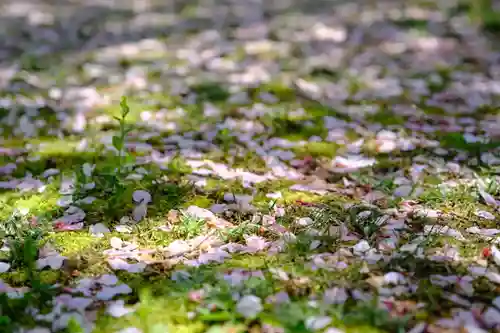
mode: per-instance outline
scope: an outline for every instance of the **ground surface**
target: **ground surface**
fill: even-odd
[[[83,1],[6,1],[0,11],[0,231],[4,242],[0,254],[0,332],[168,332],[479,332],[500,330],[500,252],[497,248],[500,184],[498,179],[500,124],[496,108],[500,86],[500,54],[491,47],[495,44],[477,31],[453,1],[411,1],[404,7],[395,2],[368,1],[337,3],[326,1],[169,1],[167,6],[144,0],[130,4]]]

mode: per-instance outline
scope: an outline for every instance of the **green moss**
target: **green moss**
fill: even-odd
[[[55,186],[48,186],[43,193],[33,193],[5,192],[0,194],[0,204],[3,208],[0,212],[0,219],[5,220],[11,215],[15,208],[20,209],[29,209],[29,214],[43,217],[50,219],[54,217],[62,211],[62,209],[56,205],[59,195],[56,191]]]
[[[426,32],[428,28],[429,21],[424,19],[403,18],[398,20],[394,20],[391,22],[402,28],[409,29],[413,29],[417,30],[421,32]]]
[[[260,86],[257,88],[250,91],[251,96],[255,99],[259,92],[267,92],[272,94],[277,97],[280,102],[295,102],[297,99],[297,97],[294,89],[280,82],[270,82]]]
[[[220,267],[223,268],[240,268],[252,270],[268,268],[266,267],[278,264],[280,260],[279,256],[274,256],[270,257],[266,255],[262,255],[258,256],[254,255],[241,255],[237,256],[234,256],[230,259],[225,261]]]
[[[208,208],[215,203],[213,200],[205,196],[198,196],[194,197],[190,200],[184,203],[183,206],[186,207],[193,205],[203,208]]]
[[[37,154],[42,157],[44,156],[63,155],[70,154],[74,153],[77,146],[80,140],[67,138],[63,141],[59,140],[31,140],[30,143],[39,145],[39,149],[37,149]]]
[[[0,275],[0,279],[13,286],[19,286],[26,282],[28,277],[28,274],[23,270],[17,270],[11,272],[5,273],[1,273]]]
[[[306,156],[311,156],[316,158],[319,157],[324,157],[333,158],[336,154],[337,150],[339,149],[339,145],[334,143],[324,142],[309,142],[302,146],[294,147],[293,151],[297,154],[297,158],[302,158]]]
[[[193,92],[197,94],[198,101],[200,102],[205,101],[217,103],[215,102],[223,102],[227,100],[229,96],[229,92],[219,83],[215,82],[205,82],[203,83],[197,84],[190,87]]]
[[[61,271],[59,270],[48,270],[40,272],[40,276],[39,276],[41,283],[50,284],[56,284],[59,280],[61,276]]]
[[[372,122],[379,123],[385,126],[396,125],[404,125],[406,121],[403,117],[399,116],[388,110],[383,110],[371,115],[370,115],[365,119],[369,122]]]
[[[245,188],[242,183],[239,179],[228,180],[208,179],[207,184],[205,188],[215,199],[223,199],[224,193],[247,194],[251,194],[251,189]]]
[[[251,152],[248,152],[244,157],[234,156],[232,159],[232,168],[236,169],[239,168],[247,170],[251,172],[262,174],[268,171],[267,165],[262,158]]]
[[[54,244],[63,256],[71,256],[76,254],[88,252],[89,250],[93,251],[97,251],[100,249],[104,250],[105,248],[109,246],[105,239],[95,237],[85,231],[75,232],[69,233],[63,232],[50,234],[47,239]]]
[[[302,120],[293,119],[285,115],[281,115],[277,116],[274,116],[263,119],[264,124],[272,130],[274,136],[281,137],[292,141],[307,140],[312,136],[317,136],[322,137],[326,136],[327,131],[320,121],[310,123],[306,123]]]
[[[122,328],[133,327],[139,328],[144,332],[181,332],[189,333],[204,332],[206,328],[205,324],[197,320],[189,320],[187,315],[188,309],[185,298],[165,295],[158,295],[145,288],[140,291],[140,301],[139,306],[133,314],[124,317],[119,321],[107,316],[100,316],[96,325],[95,333],[103,333],[112,331],[116,331]]]

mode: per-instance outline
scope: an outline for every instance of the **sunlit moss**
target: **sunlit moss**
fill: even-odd
[[[104,242],[106,241],[101,238],[97,238],[86,231],[80,231],[82,232],[77,232],[67,233],[63,232],[50,234],[47,239],[54,244],[56,248],[60,251],[61,255],[68,256],[76,254],[83,253],[89,249],[97,251],[100,249],[104,249],[110,246]]]
[[[15,192],[5,192],[0,194],[0,205],[2,205],[2,209],[0,213],[0,219],[7,219],[15,209],[19,209],[28,210],[28,213],[33,216],[40,216],[50,218],[58,214],[62,209],[55,204],[59,198],[59,195],[56,190],[55,186],[48,186],[43,193],[35,192],[29,192],[25,193]]]
[[[324,142],[308,142],[307,144],[294,148],[294,150],[297,154],[297,157],[300,158],[305,156],[320,157],[327,157],[331,158],[335,156],[338,149],[339,149],[339,145],[334,143]]]
[[[135,327],[140,329],[144,332],[164,332],[168,331],[175,332],[191,333],[204,332],[207,326],[202,322],[198,320],[190,320],[187,313],[189,310],[186,304],[186,300],[184,297],[163,295],[159,297],[146,288],[147,287],[140,291],[140,300],[137,310],[133,313],[124,317],[119,321],[107,316],[100,316],[96,325],[95,333],[102,333],[119,330],[120,328]]]
[[[190,200],[184,203],[183,206],[186,207],[193,205],[203,208],[209,208],[212,204],[216,203],[214,201],[209,198],[205,196],[195,196]]]

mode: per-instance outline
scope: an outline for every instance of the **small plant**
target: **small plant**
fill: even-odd
[[[260,226],[254,223],[248,222],[239,223],[235,228],[221,229],[220,234],[221,238],[226,242],[243,242],[245,239],[245,235],[253,234],[259,230]]]
[[[204,226],[206,225],[205,220],[192,216],[188,214],[184,214],[180,219],[179,223],[174,226],[172,230],[172,234],[177,238],[189,239],[197,236],[201,234]]]
[[[470,0],[470,15],[473,20],[480,24],[482,29],[492,32],[497,32],[500,28],[500,13],[495,9],[494,0]]]
[[[372,302],[362,303],[357,305],[343,318],[343,322],[349,325],[367,325],[392,332],[402,333],[406,331],[406,327],[411,316],[409,315],[398,317],[393,317],[386,310],[379,308],[375,298]]]
[[[127,100],[124,95],[121,100],[120,105],[121,112],[120,117],[114,116],[114,119],[118,121],[119,125],[119,134],[112,137],[112,142],[113,146],[117,149],[118,153],[118,157],[117,166],[118,173],[123,174],[123,168],[128,159],[130,159],[130,155],[126,153],[125,148],[125,143],[127,134],[133,129],[126,124],[126,119],[129,113],[130,113],[130,109],[128,105]]]
[[[349,224],[350,229],[362,235],[370,241],[373,241],[379,231],[385,222],[383,214],[379,210],[370,207],[366,207],[362,205],[358,205],[353,207],[349,210]]]
[[[291,241],[286,244],[286,248],[291,255],[296,258],[299,257],[306,256],[311,253],[311,247],[316,237],[309,235],[305,233],[300,233]]]
[[[459,133],[449,133],[442,139],[442,143],[445,148],[451,148],[465,151],[470,155],[476,157],[479,165],[482,166],[483,162],[481,159],[481,154],[485,152],[491,151],[496,148],[500,147],[500,142],[496,141],[483,141],[471,142],[467,141],[463,135]]]
[[[311,211],[310,216],[314,222],[314,227],[318,229],[322,229],[326,231],[331,226],[339,225],[341,222],[338,218],[343,213],[340,207],[331,205],[319,205],[318,207],[314,207]]]
[[[8,220],[0,224],[0,237],[6,242],[10,249],[10,262],[13,267],[26,267],[30,273],[33,270],[37,256],[39,242],[46,231],[42,223],[27,220],[26,216],[17,211],[15,211],[9,218]]]
[[[23,297],[15,297],[13,298],[9,297],[8,293],[0,293],[0,332],[19,332],[20,326],[29,326],[34,323],[34,317],[26,310],[31,308],[45,310],[49,308],[51,302],[56,294],[57,294],[58,288],[41,282],[37,275],[31,279],[31,288],[28,292],[24,293]]]
[[[113,117],[117,121],[119,126],[119,130],[117,134],[112,137],[112,145],[117,151],[117,156],[113,163],[105,168],[103,170],[99,175],[101,178],[101,182],[100,186],[105,189],[109,196],[105,210],[105,214],[114,218],[118,217],[119,207],[127,200],[123,199],[127,192],[127,188],[125,184],[126,174],[126,168],[127,164],[133,163],[135,160],[133,156],[127,153],[125,149],[126,137],[132,128],[126,124],[126,119],[130,112],[126,97],[122,97],[120,104],[121,114],[120,112],[120,117]]]
[[[17,329],[19,323],[26,324],[32,322],[32,317],[25,310],[29,308],[33,308],[42,309],[47,306],[55,294],[56,288],[48,284],[42,283],[36,268],[36,262],[38,255],[38,250],[42,236],[46,233],[44,225],[34,220],[29,222],[26,216],[15,210],[8,220],[0,224],[0,236],[6,242],[10,249],[10,262],[13,268],[24,268],[27,280],[26,283],[31,286],[31,290],[25,293],[22,297],[10,298],[7,293],[0,293],[0,332],[12,332]]]
[[[221,144],[222,151],[223,151],[225,155],[229,154],[230,147],[233,140],[232,136],[230,135],[230,131],[226,128],[219,131],[216,136],[216,140]]]

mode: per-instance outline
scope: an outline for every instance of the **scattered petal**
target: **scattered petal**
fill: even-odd
[[[133,200],[138,204],[143,204],[145,205],[151,202],[152,198],[149,192],[148,192],[144,190],[135,190],[133,194]]]
[[[334,287],[334,288],[326,290],[323,296],[323,299],[324,303],[329,305],[334,304],[344,304],[347,299],[348,299],[348,295],[345,289],[344,288]]]
[[[92,225],[89,228],[90,233],[94,236],[97,237],[104,237],[105,232],[106,233],[109,233],[110,231],[105,225],[101,223],[96,223],[98,224]]]
[[[138,222],[142,220],[147,214],[147,205],[142,203],[140,204],[134,208],[133,213],[133,218],[135,222]]]
[[[237,312],[246,318],[250,319],[254,318],[263,310],[262,301],[259,297],[252,295],[246,295],[241,298],[237,304],[236,307]]]
[[[130,264],[125,261],[121,259],[108,259],[108,262],[112,269],[117,270],[124,270],[130,273],[139,273],[143,272],[147,265],[144,263],[140,263]]]
[[[325,316],[321,316],[317,317],[310,317],[305,320],[305,325],[308,330],[315,331],[321,330],[328,326],[332,321],[333,320],[329,317]]]
[[[9,263],[1,262],[0,263],[0,273],[4,273],[8,271],[10,269],[11,265]]]
[[[107,313],[113,317],[121,317],[126,315],[135,311],[134,309],[127,308],[123,305],[125,304],[124,300],[118,300],[108,304],[108,306],[106,310],[106,314]]]
[[[95,295],[96,299],[104,301],[108,301],[118,295],[125,295],[129,294],[133,291],[132,290],[129,286],[125,284],[120,284],[122,285],[112,286],[105,286]]]

